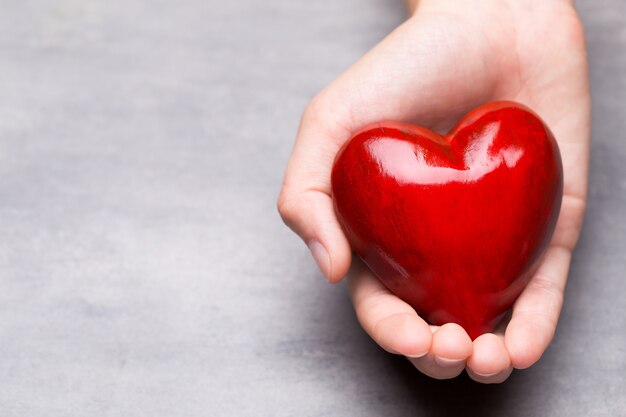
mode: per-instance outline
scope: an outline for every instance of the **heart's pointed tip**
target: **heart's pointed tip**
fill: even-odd
[[[460,324],[467,333],[471,340],[473,341],[482,335],[488,333],[493,332],[492,328],[484,324],[478,323],[474,324],[470,324],[464,323],[466,324]]]
[[[476,339],[483,334],[487,333],[486,332],[478,330],[466,330],[472,342]]]

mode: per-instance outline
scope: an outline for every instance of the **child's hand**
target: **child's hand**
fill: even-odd
[[[352,133],[369,123],[387,119],[412,122],[437,130],[447,130],[465,113],[477,106],[495,100],[513,100],[528,105],[546,121],[556,136],[564,164],[565,193],[555,235],[538,271],[516,303],[505,331],[482,335],[472,342],[460,325],[447,324],[438,328],[428,326],[411,307],[392,294],[357,260],[349,281],[350,292],[360,323],[375,341],[388,351],[407,356],[420,371],[435,378],[453,378],[465,369],[475,381],[489,383],[505,381],[513,368],[527,368],[539,359],[551,341],[558,321],[571,255],[578,238],[585,209],[590,119],[590,104],[583,30],[571,2],[564,0],[469,0],[462,2],[447,0],[422,0],[413,16],[398,28],[345,73],[318,94],[305,111],[278,203],[279,210],[285,221],[309,246],[323,274],[332,282],[337,282],[347,273],[351,260],[351,250],[334,213],[330,192],[330,173],[336,152]]]

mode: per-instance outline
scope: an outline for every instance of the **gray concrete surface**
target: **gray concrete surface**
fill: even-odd
[[[289,1],[6,0],[0,13],[0,413],[1,417],[76,416],[448,416],[625,416],[626,408],[626,141],[626,2],[584,0],[578,4],[588,30],[595,109],[589,215],[572,268],[566,303],[556,340],[540,363],[499,386],[479,386],[465,377],[442,383],[421,376],[405,361],[380,351],[359,328],[343,287],[326,286],[304,247],[281,223],[275,211],[275,199],[300,112],[311,96],[402,20],[401,2],[388,0]]]

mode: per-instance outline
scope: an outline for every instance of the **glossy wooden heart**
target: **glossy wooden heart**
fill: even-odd
[[[332,191],[336,212],[354,251],[390,290],[413,306],[424,319],[437,326],[451,321],[462,325],[472,338],[492,330],[502,316],[511,306],[531,277],[553,234],[561,203],[563,183],[562,166],[558,147],[548,127],[529,109],[513,102],[497,102],[480,107],[469,114],[445,137],[420,127],[396,122],[384,122],[369,127],[355,135],[338,153],[332,172]]]

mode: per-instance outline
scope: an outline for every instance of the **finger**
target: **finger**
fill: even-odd
[[[447,323],[437,329],[434,334],[432,343],[431,352],[434,356],[437,363],[442,366],[451,366],[460,364],[465,365],[465,361],[472,355],[473,347],[471,339],[465,330],[457,324],[453,323]]]
[[[514,305],[511,321],[507,327],[505,335],[505,343],[514,367],[521,369],[527,368],[539,360],[553,338],[555,332],[563,302],[563,294],[571,257],[571,253],[568,248],[561,246],[551,246],[546,253],[538,270]]]
[[[551,243],[554,246],[562,246],[573,252],[578,240],[582,227],[586,205],[586,201],[584,199],[570,195],[564,195],[562,201],[560,212],[554,234]]]
[[[303,116],[294,148],[285,173],[285,177],[278,201],[278,209],[285,223],[305,241],[324,276],[331,282],[337,282],[347,273],[351,260],[351,249],[335,214],[330,189],[330,174],[335,156],[341,145],[349,136],[350,132],[342,128],[339,122],[335,123],[329,118],[323,117],[328,108],[319,108],[317,104],[320,100],[314,100],[308,107]]]
[[[459,375],[465,368],[467,358],[472,354],[472,342],[470,338],[462,327],[456,324],[449,323],[439,327],[431,327],[434,333],[430,351],[426,356],[419,358],[410,358],[410,360],[418,370],[427,375],[436,379],[450,379]]]
[[[488,333],[480,336],[474,340],[472,354],[467,361],[467,367],[468,375],[477,382],[486,383],[498,383],[504,381],[510,374],[512,369],[509,354],[504,343],[503,337],[492,333]]]
[[[366,332],[384,349],[389,352],[415,358],[423,356],[427,354],[431,346],[432,334],[428,324],[420,318],[412,307],[391,293],[360,261],[351,275],[350,273],[348,282],[350,295],[356,310],[358,320]]]

